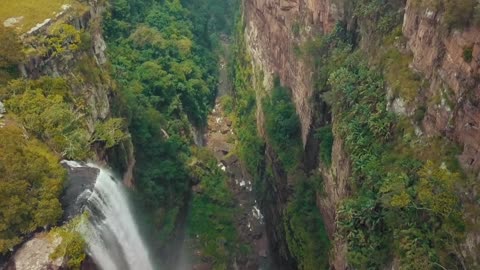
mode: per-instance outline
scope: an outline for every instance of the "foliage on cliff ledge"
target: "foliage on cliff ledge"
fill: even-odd
[[[328,260],[329,256],[330,245],[328,237],[320,212],[316,205],[316,195],[315,189],[311,181],[302,177],[295,187],[295,193],[292,200],[287,207],[284,219],[285,232],[289,250],[296,260],[298,265],[298,269],[305,270],[317,270],[328,269],[329,264]]]
[[[52,229],[49,233],[50,238],[58,237],[62,239],[59,245],[58,245],[50,256],[51,259],[55,260],[59,258],[65,258],[68,269],[76,270],[80,269],[82,263],[86,257],[85,248],[86,250],[86,243],[84,239],[79,231],[80,225],[81,227],[88,217],[87,213],[78,216],[64,225],[60,227],[56,227]]]
[[[55,224],[62,215],[62,209],[58,199],[63,188],[63,183],[67,172],[60,166],[58,158],[36,139],[30,138],[18,127],[10,125],[0,129],[0,198],[0,254],[6,252],[21,241],[23,236],[41,227]]]
[[[265,128],[268,141],[277,155],[283,167],[289,172],[295,170],[301,161],[302,149],[302,144],[300,138],[300,122],[292,100],[290,90],[281,86],[278,77],[274,83],[274,87],[272,91],[271,96],[267,97],[263,100],[263,110],[265,117]]]
[[[111,147],[125,138],[121,119],[111,119],[96,125],[96,131],[91,135],[87,127],[87,115],[89,109],[83,97],[77,97],[72,94],[70,87],[64,79],[60,78],[43,77],[37,80],[16,80],[10,81],[7,87],[0,89],[0,98],[6,99],[5,105],[10,112],[15,114],[19,121],[26,129],[30,133],[45,143],[60,156],[70,159],[84,160],[92,156],[90,145],[95,142],[105,143],[107,147]]]
[[[458,262],[455,257],[460,255],[455,252],[457,243],[461,239],[463,230],[462,209],[456,196],[455,184],[461,184],[460,174],[451,171],[458,168],[454,165],[454,155],[450,152],[448,143],[443,142],[438,144],[431,140],[415,138],[411,130],[401,126],[399,120],[387,111],[383,78],[379,73],[371,69],[362,61],[359,53],[354,53],[338,70],[331,73],[329,83],[332,88],[331,106],[336,118],[334,126],[344,141],[352,163],[353,173],[350,185],[353,195],[343,202],[338,212],[340,233],[348,241],[348,261],[354,267],[360,269],[378,268],[387,262],[391,251],[400,257],[401,266],[407,269],[418,269],[416,263],[421,263],[425,269],[433,269],[439,265],[448,268],[454,267]],[[454,256],[440,256],[446,252],[451,252]],[[428,148],[435,148],[438,153],[432,153]]]

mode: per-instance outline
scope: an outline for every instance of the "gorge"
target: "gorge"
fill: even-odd
[[[432,269],[480,269],[479,129],[480,113],[480,3],[476,0],[40,0],[6,0],[0,11],[0,236],[0,270],[63,269],[102,270],[213,270]]]

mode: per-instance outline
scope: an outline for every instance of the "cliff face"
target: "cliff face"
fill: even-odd
[[[445,135],[459,142],[463,147],[463,152],[460,159],[465,168],[476,170],[480,169],[480,158],[479,153],[480,145],[478,128],[480,124],[480,109],[478,105],[480,94],[480,28],[470,27],[466,29],[447,31],[440,21],[442,13],[420,9],[413,7],[412,1],[408,1],[404,16],[403,32],[408,41],[408,48],[413,54],[412,68],[422,73],[429,82],[426,91],[421,94],[432,100],[435,96],[442,96],[441,102],[435,106],[428,106],[427,114],[422,126],[427,135]],[[464,59],[465,50],[471,50],[471,60]],[[445,91],[449,94],[441,94]]]
[[[468,174],[477,174],[480,168],[480,134],[478,130],[480,123],[480,29],[472,26],[464,29],[448,30],[442,22],[442,11],[433,11],[414,7],[413,0],[408,0],[405,7],[398,10],[404,14],[402,31],[406,41],[406,47],[398,48],[402,54],[413,54],[413,59],[409,66],[412,71],[418,74],[425,82],[416,94],[415,104],[416,108],[410,108],[398,100],[393,102],[394,107],[402,107],[400,111],[412,118],[414,113],[407,113],[420,107],[426,112],[418,128],[417,135],[426,137],[443,136],[456,143],[463,149],[457,159]],[[373,40],[366,29],[374,29],[369,23],[345,14],[353,14],[351,7],[339,1],[323,0],[244,0],[244,14],[246,23],[245,36],[255,70],[263,75],[262,87],[268,92],[272,87],[272,78],[279,76],[281,83],[292,89],[292,99],[301,122],[303,144],[309,149],[308,138],[318,114],[313,103],[314,91],[312,67],[295,54],[296,47],[315,36],[330,32],[337,21],[346,20],[349,26],[358,34],[360,49],[373,51],[382,40]],[[335,223],[339,204],[348,194],[348,179],[351,174],[350,163],[341,138],[334,134],[331,167],[317,166],[323,176],[325,195],[317,195],[317,205],[323,217],[332,245],[330,264],[336,269],[346,269],[346,246],[340,238],[336,239],[337,228]],[[470,183],[471,189],[459,196],[465,208],[465,219],[468,227],[466,241],[462,246],[462,256],[475,264],[480,242],[478,227],[479,220],[475,211],[475,199],[478,195],[475,183]],[[288,191],[291,185],[281,173],[277,173],[270,187],[277,194],[275,206],[266,211],[267,222],[277,223],[283,210],[283,206],[288,199]],[[258,119],[260,135],[264,135],[262,124],[264,120],[259,108]],[[277,230],[271,234],[271,239],[282,239],[281,232]],[[260,92],[259,97],[265,96]]]
[[[479,190],[475,183],[478,179],[478,174],[480,167],[480,28],[472,26],[462,29],[447,31],[441,22],[442,14],[431,10],[420,9],[413,7],[413,1],[407,1],[403,26],[403,32],[408,41],[408,48],[413,54],[412,68],[419,71],[428,81],[426,88],[420,94],[426,101],[426,114],[421,124],[422,129],[426,136],[444,136],[457,143],[462,149],[458,159],[467,174],[473,174],[473,183],[468,183],[468,189],[462,191],[461,198],[465,207],[465,219],[467,226],[466,240],[462,247],[462,254],[471,264],[476,265],[480,263],[478,257],[480,238],[478,211],[474,209],[479,206],[475,203]]]
[[[312,121],[312,98],[313,94],[312,69],[295,55],[295,46],[313,36],[332,30],[336,21],[343,17],[343,8],[341,3],[334,3],[341,1],[319,0],[283,0],[279,1],[271,0],[245,0],[246,38],[249,51],[252,56],[256,66],[263,72],[264,78],[263,84],[266,89],[272,88],[273,75],[279,76],[282,84],[292,89],[294,102],[301,122],[302,134],[302,140],[305,146]]]
[[[102,5],[98,4],[97,1],[92,1],[89,6],[75,7],[71,6],[67,7],[59,14],[43,25],[35,27],[22,36],[22,40],[27,48],[36,48],[39,40],[41,36],[46,36],[49,30],[57,24],[65,23],[73,26],[78,30],[83,32],[90,38],[82,41],[86,48],[83,50],[67,51],[60,55],[31,54],[25,61],[19,65],[19,69],[24,77],[31,79],[36,79],[41,76],[51,76],[56,77],[60,76],[68,78],[69,84],[74,95],[81,95],[87,100],[90,111],[88,123],[90,132],[93,132],[96,120],[105,120],[110,114],[109,96],[112,90],[112,85],[108,78],[102,76],[103,71],[106,60],[105,52],[106,46],[102,33],[102,13],[106,8]],[[101,74],[94,77],[88,77],[92,74]],[[82,77],[74,75],[75,72],[80,73]],[[81,64],[85,66],[80,68]]]
[[[272,88],[274,76],[278,76],[282,84],[292,89],[292,98],[301,123],[301,134],[303,145],[308,148],[308,138],[312,130],[314,109],[314,97],[313,72],[312,67],[296,54],[296,47],[315,36],[330,32],[338,21],[344,18],[344,7],[342,1],[318,0],[275,1],[271,0],[246,0],[244,4],[246,26],[245,35],[248,51],[252,58],[255,70],[263,75],[263,80],[257,88],[262,88],[269,92]],[[292,190],[292,184],[279,164],[275,162],[275,154],[266,149],[267,163],[271,164],[274,174],[273,178],[267,181],[268,189],[273,190],[271,199],[274,203],[264,206],[267,225],[267,231],[270,240],[276,243],[273,247],[273,253],[280,254],[280,261],[288,270],[289,265],[293,267],[292,260],[289,256],[282,224],[282,216]],[[346,194],[346,184],[349,173],[349,165],[340,140],[335,140],[332,167],[321,169],[325,185],[326,196],[318,196],[317,203],[323,217],[327,231],[332,241],[335,233],[336,208],[341,200]],[[341,241],[333,241],[333,251],[332,264],[338,269],[345,269],[346,264],[345,257],[346,247]],[[259,107],[257,114],[260,135],[264,136],[263,125],[263,116],[260,102],[256,102]],[[264,93],[257,93],[257,100],[261,99]]]

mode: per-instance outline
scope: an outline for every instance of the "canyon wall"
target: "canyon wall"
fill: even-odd
[[[412,72],[419,74],[424,82],[416,94],[415,104],[403,109],[412,112],[421,107],[425,111],[425,115],[417,128],[417,135],[429,137],[442,136],[458,144],[462,150],[458,158],[466,173],[475,175],[472,179],[479,179],[476,175],[480,168],[480,131],[480,28],[471,26],[464,29],[449,29],[441,22],[442,12],[414,7],[413,0],[409,0],[397,12],[404,14],[402,31],[405,38],[406,46],[397,49],[403,54],[414,56],[409,66]],[[353,16],[354,12],[348,4],[333,0],[245,0],[243,4],[245,23],[245,38],[255,71],[262,76],[257,88],[266,90],[257,91],[257,100],[267,96],[273,85],[273,78],[278,76],[282,84],[292,89],[292,99],[301,123],[301,134],[305,152],[309,152],[309,134],[313,131],[318,115],[314,102],[315,91],[314,86],[313,69],[297,53],[298,46],[314,37],[331,32],[337,22],[344,21],[358,36],[359,47],[365,51],[376,51],[383,40],[375,40],[375,35],[369,35],[369,31],[375,30],[368,20],[359,19]],[[323,176],[325,195],[317,195],[317,205],[323,217],[332,245],[330,264],[335,269],[347,269],[346,246],[336,234],[337,208],[342,200],[349,194],[348,182],[351,172],[348,156],[344,149],[342,139],[335,134],[331,166],[316,165]],[[474,180],[460,197],[465,208],[465,219],[468,227],[466,241],[462,246],[462,256],[470,263],[478,266],[478,247],[480,243],[477,214],[475,208],[475,200],[479,193]],[[281,169],[275,169],[275,156],[267,153],[267,161],[274,165],[274,179],[270,181],[270,186],[277,196],[272,200],[276,203],[266,210],[267,224],[270,218],[271,225],[281,221],[281,216],[293,185]],[[257,118],[260,135],[265,136],[261,103],[257,101]],[[273,229],[270,238],[282,245],[282,231]],[[465,59],[465,50],[469,50],[471,59]],[[413,113],[406,114],[413,120]],[[402,100],[392,101],[404,104]]]
[[[245,33],[249,52],[253,59],[255,65],[260,69],[264,76],[263,86],[268,89],[272,87],[274,75],[279,77],[282,84],[292,89],[294,102],[301,122],[302,134],[302,140],[305,146],[312,121],[312,112],[313,108],[312,99],[313,95],[312,70],[307,64],[296,56],[295,47],[312,37],[332,30],[335,25],[335,22],[343,18],[343,5],[341,1],[319,0],[280,0],[246,0],[244,4],[246,27]]]

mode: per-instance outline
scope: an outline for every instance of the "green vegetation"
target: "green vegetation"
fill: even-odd
[[[82,100],[72,95],[70,88],[64,79],[58,78],[43,77],[38,80],[14,80],[9,82],[8,86],[0,91],[0,96],[7,99],[5,104],[8,110],[15,114],[18,118],[18,120],[26,129],[29,132],[44,142],[60,156],[70,159],[84,160],[91,156],[90,145],[94,142],[100,141],[106,143],[108,147],[112,147],[126,137],[122,129],[122,119],[111,119],[104,123],[97,124],[93,139],[88,130],[85,115],[88,109],[85,105],[86,101]]]
[[[47,46],[50,50],[49,54],[53,56],[60,55],[66,51],[71,52],[78,50],[81,40],[81,36],[80,32],[73,26],[69,24],[55,24],[50,30],[49,36],[47,38]]]
[[[394,91],[394,95],[401,97],[408,105],[414,105],[422,85],[422,82],[419,75],[414,73],[409,66],[413,57],[410,55],[406,55],[399,52],[394,46],[390,46],[383,56],[384,62],[384,70],[385,78]]]
[[[319,140],[320,142],[320,161],[324,164],[328,166],[330,166],[332,161],[332,151],[334,139],[334,135],[333,134],[331,125],[327,125],[318,129],[315,135]]]
[[[197,173],[189,162],[198,154],[197,150],[192,150],[191,126],[200,127],[205,125],[216,95],[218,61],[216,53],[218,44],[216,40],[222,33],[230,31],[228,24],[219,24],[228,19],[228,14],[232,8],[229,1],[207,0],[203,1],[177,0],[155,1],[113,0],[110,12],[106,14],[105,31],[109,48],[109,56],[112,66],[112,77],[118,84],[117,94],[113,106],[114,113],[125,118],[135,149],[136,166],[134,171],[136,183],[136,198],[149,214],[146,223],[152,225],[151,232],[154,248],[161,249],[167,244],[177,223],[178,216],[186,212],[192,178]],[[192,210],[191,222],[203,222],[204,218],[198,211],[220,211],[216,220],[217,212],[210,215],[209,222],[217,222],[223,225],[230,217],[230,207],[228,216],[222,216],[221,212],[224,206],[213,204],[212,199],[201,196],[194,196],[191,204]],[[220,265],[226,264],[229,252],[215,254],[216,242],[222,233],[231,233],[230,229],[223,231],[218,228],[216,232],[198,231],[202,236],[202,249]],[[205,188],[216,188],[207,186],[225,180],[214,171],[206,171],[201,177],[205,182]],[[201,164],[211,162],[199,160]]]
[[[292,201],[289,203],[285,214],[284,223],[288,248],[297,261],[298,265],[298,269],[307,270],[316,270],[329,269],[328,255],[330,247],[328,237],[319,211],[316,205],[316,190],[312,185],[309,180],[301,180],[295,187],[295,194]]]
[[[2,25],[5,20],[9,18],[18,17],[23,17],[14,27],[19,29],[20,32],[26,32],[37,24],[42,22],[46,19],[54,17],[53,13],[56,12],[57,13],[61,11],[61,6],[67,4],[71,4],[75,2],[75,0],[20,0],[16,1],[9,1],[2,4],[2,9],[0,9],[0,21]]]
[[[0,43],[0,83],[2,84],[13,77],[16,72],[16,64],[22,61],[24,56],[22,52],[22,47],[17,35],[12,29],[4,27],[3,24],[0,24],[0,40],[3,40]]]
[[[84,214],[77,217],[70,221],[66,224],[60,227],[56,227],[52,229],[49,233],[49,237],[52,238],[61,237],[61,242],[56,248],[50,256],[50,258],[54,260],[58,258],[66,258],[68,268],[74,270],[79,270],[83,261],[86,257],[85,249],[86,247],[86,243],[78,229],[82,222],[85,222],[86,214]]]
[[[395,128],[396,119],[386,109],[386,104],[383,78],[379,73],[369,69],[361,59],[358,52],[347,59],[344,65],[330,75],[329,83],[332,88],[332,110],[337,117],[334,127],[343,139],[352,162],[353,172],[351,186],[354,195],[344,201],[339,211],[339,225],[341,234],[346,238],[349,250],[348,256],[349,264],[358,269],[377,268],[387,262],[389,251],[400,255],[402,266],[408,269],[416,269],[415,263],[420,262],[429,269],[438,264],[450,268],[456,263],[454,259],[438,255],[449,250],[454,250],[457,241],[462,234],[463,224],[459,202],[456,200],[454,182],[460,183],[459,174],[450,172],[456,166],[447,167],[454,155],[433,153],[425,151],[428,147],[437,147],[436,151],[447,151],[446,146],[439,146],[427,141],[417,143],[412,139],[408,129]]]
[[[66,173],[59,163],[58,158],[36,139],[28,139],[27,135],[18,127],[10,125],[0,129],[0,177],[0,222],[0,254],[4,253],[22,241],[22,237],[34,231],[38,228],[55,224],[62,215],[62,209],[58,199],[62,190]]]
[[[254,75],[250,57],[247,53],[246,43],[244,37],[244,22],[240,20],[237,24],[235,33],[234,54],[232,64],[232,73],[235,92],[235,98],[228,107],[232,108],[231,118],[233,119],[237,139],[236,152],[243,163],[254,179],[254,183],[257,185],[261,179],[264,160],[264,143],[260,137],[257,130],[257,120],[256,116],[257,106],[255,89],[253,85]]]
[[[231,262],[231,259],[235,257],[235,252],[238,252],[240,245],[234,223],[235,211],[235,207],[230,189],[227,185],[227,176],[217,167],[217,161],[209,151],[205,149],[194,149],[192,158],[190,164],[193,178],[200,181],[199,188],[199,192],[193,196],[192,205],[188,218],[188,233],[195,246],[199,246],[203,252],[202,257],[206,257],[212,261],[214,265],[214,269],[227,269]]]
[[[274,85],[271,95],[271,97],[266,97],[263,101],[263,109],[265,116],[265,128],[268,141],[277,155],[283,167],[289,172],[291,172],[295,170],[301,161],[302,149],[302,144],[300,138],[300,122],[295,110],[295,106],[291,100],[289,89],[282,87],[278,79],[276,79]]]
[[[450,29],[458,28],[462,28],[474,25],[478,26],[480,22],[480,3],[475,0],[416,0],[415,5],[420,8],[429,9],[435,11],[441,11],[443,14],[442,21],[444,25]]]
[[[464,48],[463,53],[463,58],[467,63],[471,63],[471,62],[473,58],[473,46],[469,46],[469,47]]]

